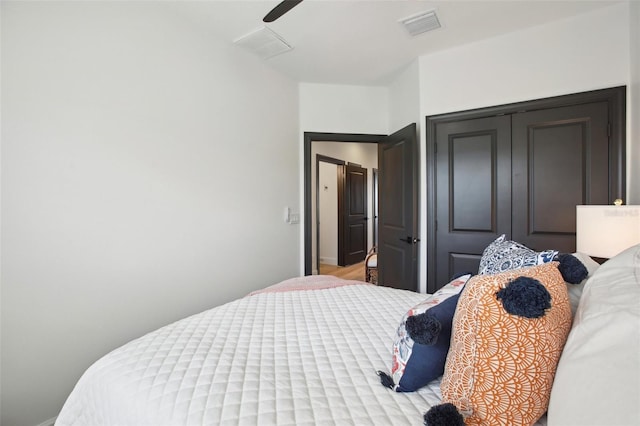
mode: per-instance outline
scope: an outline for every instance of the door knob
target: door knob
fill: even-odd
[[[420,241],[420,239],[409,236],[405,237],[407,238],[400,238],[400,240],[409,244],[418,244],[416,243]]]

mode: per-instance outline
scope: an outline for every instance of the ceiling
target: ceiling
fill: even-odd
[[[208,0],[204,1],[184,1],[177,3],[180,13],[185,14],[198,25],[202,25],[229,43],[265,25],[277,33],[293,46],[293,50],[264,60],[271,66],[297,81],[335,84],[384,85],[390,82],[397,73],[419,56],[534,26],[542,25],[621,2],[616,0],[503,0],[499,1],[467,0],[430,1],[420,0],[305,0],[272,24],[263,24],[262,19],[280,0],[230,1]],[[442,26],[438,29],[412,37],[398,21],[409,16],[428,10],[435,10]]]

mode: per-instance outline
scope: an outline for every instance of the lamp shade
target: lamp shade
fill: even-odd
[[[610,258],[636,244],[640,243],[640,206],[580,205],[576,209],[576,251],[595,257]]]

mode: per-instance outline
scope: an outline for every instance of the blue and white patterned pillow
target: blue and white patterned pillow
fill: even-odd
[[[549,250],[537,252],[519,243],[510,240],[506,240],[504,233],[485,248],[481,259],[478,274],[495,274],[510,270],[531,266],[535,266],[552,261],[558,252],[554,250]]]
[[[391,374],[388,385],[398,392],[412,392],[422,387],[443,374],[451,336],[451,326],[458,298],[467,281],[471,278],[471,274],[466,274],[454,279],[427,299],[409,310],[402,319],[394,342]],[[411,317],[430,312],[443,326],[435,343],[423,344],[414,341],[407,330],[407,320]]]

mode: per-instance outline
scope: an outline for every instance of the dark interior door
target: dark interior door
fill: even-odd
[[[608,102],[597,102],[569,107],[561,107],[514,114],[512,118],[513,128],[513,164],[513,217],[512,238],[536,250],[553,249],[569,253],[575,251],[576,205],[591,204],[609,204],[609,171]]]
[[[481,254],[485,247],[501,234],[511,232],[511,124],[508,115],[478,119],[441,123],[436,126],[436,226],[436,288],[445,285],[456,272],[477,272]]]
[[[367,169],[351,164],[345,165],[344,207],[344,244],[345,264],[350,265],[363,261],[367,253],[367,233],[368,228],[367,224],[368,220],[367,213]]]
[[[418,237],[417,215],[418,201],[418,163],[416,125],[414,123],[383,139],[378,145],[379,183],[379,207],[378,284],[397,288],[418,291],[417,273]]]

